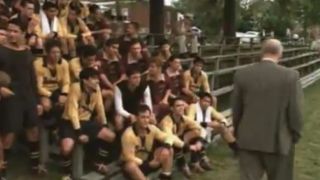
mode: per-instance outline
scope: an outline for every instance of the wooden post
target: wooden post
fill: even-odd
[[[45,164],[48,162],[49,154],[49,133],[47,129],[42,125],[40,127],[40,164],[44,166],[45,168]]]
[[[74,148],[72,160],[72,173],[74,178],[76,179],[80,179],[83,174],[83,168],[84,154],[83,145],[77,143]]]

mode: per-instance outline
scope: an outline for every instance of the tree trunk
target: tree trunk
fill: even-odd
[[[155,39],[154,40],[155,43],[159,42],[163,37],[164,31],[164,0],[150,0],[150,23],[149,21],[150,27],[150,32]]]
[[[117,20],[120,20],[122,18],[121,15],[121,9],[120,0],[116,0],[115,3],[116,12]]]
[[[229,40],[231,40],[232,43],[234,41],[231,39],[234,39],[236,34],[236,1],[238,0],[225,0],[224,3],[224,38],[225,38],[227,43],[230,42]]]

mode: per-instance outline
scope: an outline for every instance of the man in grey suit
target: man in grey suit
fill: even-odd
[[[233,121],[235,129],[235,135],[239,148],[240,172],[241,180],[260,180],[265,172],[270,180],[293,180],[293,167],[294,147],[301,135],[302,123],[302,104],[303,94],[298,72],[277,64],[282,56],[283,48],[280,41],[275,39],[265,40],[262,49],[262,58],[260,62],[240,70],[235,74],[234,81],[234,90],[232,99],[233,113]]]

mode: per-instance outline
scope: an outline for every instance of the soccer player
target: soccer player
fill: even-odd
[[[220,134],[223,138],[228,144],[231,149],[235,152],[237,150],[237,146],[235,137],[233,136],[232,132],[228,127],[229,123],[228,122],[223,115],[216,110],[212,105],[213,101],[213,99],[210,93],[206,93],[204,92],[199,94],[199,98],[200,98],[199,102],[195,104],[191,104],[188,108],[187,112],[187,116],[190,120],[194,120],[200,125],[207,130],[208,134],[207,133],[208,136],[216,133]],[[208,137],[209,139],[212,137]]]
[[[141,73],[136,69],[130,69],[126,72],[128,79],[118,84],[115,89],[115,104],[116,112],[118,116],[115,120],[115,126],[117,130],[120,130],[136,121],[136,117],[135,115],[140,104],[143,102],[148,105],[152,111],[152,102],[151,97],[150,90],[149,86],[145,83],[141,82]]]
[[[208,80],[207,74],[202,70],[205,63],[203,59],[198,56],[194,58],[192,67],[188,70],[184,72],[184,87],[182,90],[185,96],[188,103],[196,103],[198,100],[198,94],[202,92],[205,92],[210,93],[210,88]]]
[[[61,141],[60,145],[63,162],[64,174],[63,178],[66,180],[71,179],[71,156],[75,143],[86,143],[89,141],[97,140],[99,145],[98,151],[95,158],[95,166],[97,171],[104,174],[108,174],[108,167],[105,165],[109,163],[109,158],[108,156],[110,152],[111,144],[114,141],[115,135],[112,131],[105,127],[107,121],[103,105],[101,93],[99,93],[99,72],[93,68],[84,68],[81,72],[79,78],[80,78],[79,82],[76,82],[71,85],[64,111],[62,118],[63,118],[60,128],[60,133]]]
[[[164,72],[166,80],[169,84],[170,89],[173,97],[177,97],[182,96],[182,89],[184,86],[183,72],[182,71],[180,59],[177,56],[173,55],[168,60],[168,66],[165,70]]]
[[[61,51],[61,43],[57,40],[51,39],[46,42],[45,46],[46,56],[38,58],[34,61],[34,67],[36,74],[38,94],[40,97],[40,103],[43,108],[43,112],[42,116],[43,120],[45,126],[55,126],[58,119],[60,119],[62,111],[62,108],[66,101],[69,91],[70,83],[70,79],[69,66],[67,61],[62,58]]]
[[[64,39],[65,47],[68,52],[70,57],[75,57],[76,55],[76,44],[88,44],[93,45],[95,44],[94,39],[91,35],[91,32],[83,20],[79,17],[81,13],[81,8],[74,3],[70,3],[67,17],[63,18],[60,19],[61,24],[63,29],[65,38]]]
[[[139,70],[142,75],[146,75],[148,67],[148,63],[146,58],[143,57],[142,52],[142,47],[141,42],[137,39],[133,39],[130,41],[129,48],[129,52],[124,56],[122,56],[122,63],[125,69],[125,70],[132,69],[134,68]]]
[[[126,79],[126,76],[122,66],[120,62],[120,56],[118,51],[119,45],[118,41],[115,39],[110,39],[105,42],[105,43],[104,47],[98,55],[98,57],[100,65],[100,75],[102,94],[104,98],[106,110],[110,110],[110,108],[114,101],[114,90],[116,86],[117,85],[121,82]]]
[[[97,69],[98,69],[97,56],[97,48],[91,45],[84,45],[79,48],[80,50],[78,56],[79,54],[79,57],[73,58],[69,63],[71,77],[71,81],[74,82],[79,81],[79,75],[82,69],[85,68],[91,67]]]
[[[15,134],[21,127],[25,128],[29,150],[30,150],[31,168],[33,173],[45,173],[46,171],[39,163],[39,136],[37,107],[36,88],[36,84],[32,62],[33,58],[31,53],[26,46],[21,44],[24,38],[24,29],[19,20],[15,19],[10,21],[7,30],[7,41],[4,45],[0,46],[0,69],[8,74],[12,80],[10,87],[10,89],[2,87],[1,90],[1,94],[5,97],[0,100],[1,120],[1,136],[3,141],[4,151],[4,161],[7,162],[7,159],[10,153],[10,150],[14,141]],[[11,90],[13,94],[2,91],[4,90]],[[2,175],[5,176],[5,166],[2,170]]]
[[[36,53],[42,54],[43,45],[43,41],[42,40],[38,35],[40,33],[38,29],[35,27],[39,26],[40,21],[38,17],[35,13],[35,5],[34,1],[30,0],[22,0],[20,3],[21,9],[19,13],[11,17],[11,19],[15,19],[15,18],[19,19],[24,29],[26,29],[26,33],[25,37],[28,45],[32,48],[33,52]]]
[[[171,176],[173,160],[173,150],[170,146],[174,145],[180,148],[184,147],[184,143],[179,138],[175,136],[171,136],[163,132],[155,126],[149,124],[151,116],[151,112],[150,108],[146,105],[140,105],[137,110],[137,119],[132,126],[128,127],[125,131],[122,137],[122,160],[124,161],[123,168],[125,173],[130,179],[137,180],[147,180],[146,176],[151,173],[161,168],[161,172],[159,176],[159,180],[170,180]],[[157,141],[165,145],[157,146]]]
[[[168,101],[171,94],[171,91],[168,83],[165,79],[165,75],[162,72],[162,59],[155,57],[150,61],[149,66],[149,70],[147,80],[147,82],[150,88],[151,95],[153,106],[153,111],[155,115],[157,120],[161,120],[170,110]]]
[[[198,147],[190,151],[190,165],[193,170],[200,173],[204,173],[205,169],[209,170],[211,166],[205,153],[205,146],[204,148],[205,143],[203,138],[205,133],[203,129],[195,121],[191,120],[184,116],[186,103],[182,98],[176,97],[178,98],[172,98],[170,102],[171,112],[160,121],[159,125],[160,129],[170,135],[175,135],[179,137],[187,144],[191,145],[195,145]],[[186,163],[182,150],[177,150],[176,153],[177,160],[177,164],[178,168],[182,171],[185,176],[189,178],[191,174],[189,167]]]

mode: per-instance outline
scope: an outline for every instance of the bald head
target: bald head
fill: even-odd
[[[281,58],[283,50],[283,47],[280,41],[276,39],[270,39],[266,40],[263,44],[262,49],[262,55],[265,56],[275,56],[273,57],[278,59]]]

